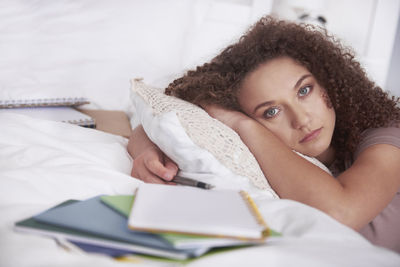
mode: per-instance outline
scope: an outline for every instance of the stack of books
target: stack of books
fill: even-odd
[[[207,190],[192,187],[168,185],[141,184],[134,195],[106,195],[98,196],[82,201],[68,200],[33,217],[15,223],[15,231],[43,235],[67,242],[87,252],[103,253],[113,257],[119,258],[131,255],[145,255],[172,260],[186,260],[196,258],[216,249],[236,248],[264,244],[267,237],[280,235],[266,226],[254,203],[244,192]]]

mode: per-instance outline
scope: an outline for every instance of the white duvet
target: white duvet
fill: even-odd
[[[121,266],[125,264],[101,255],[80,253],[76,251],[69,252],[57,245],[52,239],[13,232],[13,224],[17,221],[31,216],[67,199],[84,199],[101,194],[131,194],[140,181],[130,176],[132,161],[126,150],[127,139],[95,130],[62,123],[34,119],[14,114],[0,114],[0,266],[12,267],[37,266]],[[293,201],[285,200],[264,200],[256,200],[265,219],[272,228],[283,233],[283,237],[272,240],[264,246],[242,249],[206,257],[194,261],[188,266],[400,266],[400,255],[372,245],[356,232],[342,225],[315,209]],[[135,262],[137,266],[160,265],[160,262]]]

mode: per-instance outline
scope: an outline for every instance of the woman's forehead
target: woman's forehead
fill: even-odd
[[[304,67],[292,59],[288,57],[281,57],[274,59],[270,60],[267,62],[262,64],[253,71],[247,75],[242,84],[241,93],[250,93],[253,91],[258,92],[262,88],[265,90],[275,90],[282,87],[294,87],[301,77],[305,75],[311,75],[311,73]]]

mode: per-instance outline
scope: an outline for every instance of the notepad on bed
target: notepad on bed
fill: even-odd
[[[163,232],[193,234],[208,236],[228,237],[253,240],[261,240],[269,235],[269,229],[264,221],[252,199],[243,191],[228,191],[204,190],[196,188],[154,184],[141,184],[137,190],[129,218],[128,224],[131,229],[155,232]]]

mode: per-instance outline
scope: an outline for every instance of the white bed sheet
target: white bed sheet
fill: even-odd
[[[95,130],[62,123],[34,119],[14,114],[0,114],[0,266],[16,267],[33,266],[120,266],[124,264],[104,256],[74,252],[68,252],[57,246],[53,240],[46,238],[13,232],[13,224],[17,221],[33,215],[67,199],[84,199],[101,194],[130,194],[141,181],[130,176],[132,161],[126,150],[127,139]],[[400,266],[400,255],[385,249],[373,246],[356,232],[340,224],[321,212],[305,205],[289,200],[264,200],[256,200],[265,219],[272,228],[283,233],[283,237],[272,240],[265,246],[242,249],[206,257],[193,262],[188,266]],[[160,264],[152,262],[138,262],[137,266],[147,266]]]

